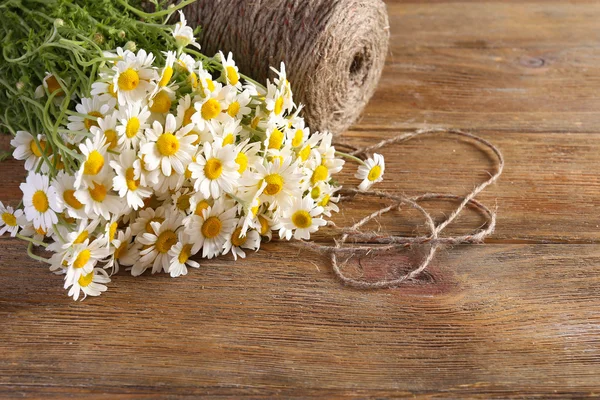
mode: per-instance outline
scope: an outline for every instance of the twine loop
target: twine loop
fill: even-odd
[[[490,175],[489,179],[479,184],[466,197],[450,194],[429,193],[412,197],[408,197],[375,190],[361,191],[354,189],[345,189],[340,192],[344,201],[358,196],[379,197],[392,203],[367,216],[349,227],[340,227],[330,222],[329,227],[337,231],[339,236],[334,241],[334,245],[325,245],[303,241],[295,241],[294,245],[330,255],[332,269],[338,279],[346,285],[361,289],[379,289],[396,287],[406,282],[416,282],[418,277],[430,264],[440,246],[474,243],[482,243],[484,239],[493,233],[496,225],[496,213],[474,198],[501,176],[504,166],[504,159],[499,149],[489,141],[470,133],[454,129],[422,129],[412,132],[399,135],[362,149],[355,149],[351,154],[356,156],[367,154],[392,144],[399,143],[424,135],[444,133],[470,139],[489,149],[496,158],[496,172]],[[409,247],[415,245],[428,245],[429,249],[420,263],[399,278],[374,281],[361,280],[347,276],[338,260],[338,255],[347,255],[349,259],[359,254],[371,254],[384,253],[395,249]],[[424,218],[429,234],[418,236],[383,235],[373,232],[365,232],[361,230],[366,224],[388,213],[399,209],[403,205],[408,205],[418,211]],[[466,235],[441,236],[442,232],[459,216],[466,207],[471,207],[485,217],[487,222],[481,229]],[[428,200],[451,200],[460,202],[457,208],[441,222],[436,224],[430,214],[419,203]]]

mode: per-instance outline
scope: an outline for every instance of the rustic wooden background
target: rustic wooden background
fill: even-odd
[[[230,258],[202,262],[202,268],[183,278],[117,276],[104,297],[73,303],[61,288],[62,280],[27,258],[23,242],[0,238],[0,396],[80,397],[85,394],[101,398],[209,395],[231,397],[387,396],[484,397],[562,397],[600,394],[600,169],[600,5],[596,2],[505,1],[465,2],[440,0],[427,2],[389,1],[391,48],[380,88],[358,124],[344,136],[352,143],[367,143],[427,125],[466,129],[496,143],[506,155],[505,175],[479,199],[499,210],[498,229],[486,244],[445,248],[436,258],[421,284],[370,293],[344,288],[334,279],[326,258],[283,244],[267,244],[262,251],[235,265]],[[484,177],[492,165],[487,156],[469,143],[446,137],[428,137],[386,149],[387,175],[381,189],[413,195],[431,191],[465,194]],[[395,276],[415,257],[409,252],[361,261],[366,277]],[[1,163],[0,200],[17,202],[24,173],[20,162]],[[382,220],[374,229],[408,233],[423,232],[423,224],[415,214],[400,212]],[[354,221],[379,204],[346,204],[339,219]],[[476,228],[481,221],[468,213],[451,228],[457,232]],[[429,204],[439,217],[450,210],[452,205]]]

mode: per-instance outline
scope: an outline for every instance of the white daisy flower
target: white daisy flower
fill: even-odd
[[[230,250],[234,258],[237,262],[237,257],[245,258],[246,254],[243,249],[247,249],[257,251],[260,246],[260,234],[255,230],[248,230],[245,234],[241,233],[243,228],[240,219],[240,222],[229,238],[226,241],[223,248],[223,254],[227,254]]]
[[[167,217],[163,223],[155,222],[151,222],[152,232],[145,232],[138,238],[138,242],[144,246],[140,253],[141,257],[138,263],[133,266],[131,272],[133,276],[137,276],[141,274],[152,264],[152,273],[168,272],[170,263],[169,251],[178,241],[178,231],[181,226],[182,220],[181,216],[177,213]]]
[[[104,267],[106,269],[112,268],[112,274],[118,273],[121,265],[126,266],[133,266],[139,259],[139,251],[137,251],[136,247],[133,243],[132,238],[131,227],[128,227],[124,230],[118,230],[115,237],[111,242],[112,249],[112,254],[108,262]]]
[[[231,52],[229,52],[227,58],[224,55],[221,51],[218,52],[220,61],[221,59],[222,69],[221,78],[225,84],[241,89],[240,76],[238,67],[236,65]]]
[[[107,286],[105,284],[111,281],[106,271],[100,268],[94,268],[91,272],[81,276],[66,288],[70,287],[68,295],[77,301],[82,291],[84,296],[82,300],[89,296],[98,296],[107,290]]]
[[[237,183],[239,176],[238,172],[239,167],[235,160],[236,160],[235,148],[231,145],[221,147],[218,141],[212,144],[205,142],[202,151],[196,155],[196,161],[188,166],[191,172],[195,190],[199,191],[206,197],[211,196],[216,199],[223,193],[232,193]]]
[[[67,174],[63,171],[60,171],[52,182],[52,186],[55,190],[57,195],[57,203],[60,209],[65,211],[68,217],[79,219],[86,219],[87,217],[84,206],[75,196],[75,176]]]
[[[151,114],[146,105],[140,102],[141,103],[128,104],[121,106],[117,118],[121,124],[116,128],[119,135],[118,143],[121,148],[126,148],[137,149],[145,130],[149,127],[148,120]]]
[[[173,168],[177,174],[184,174],[186,167],[191,161],[196,148],[191,145],[197,139],[197,135],[187,135],[193,127],[189,125],[182,127],[177,130],[177,126],[175,118],[172,114],[168,114],[164,128],[159,122],[155,121],[150,129],[145,130],[149,142],[141,146],[141,152],[144,156],[145,168],[152,171],[156,169],[160,166],[162,173],[166,176],[170,176]]]
[[[107,102],[110,98],[117,100],[117,95],[113,81],[114,73],[112,69],[109,71],[113,72],[110,75],[106,76],[106,82],[105,80],[93,82],[91,88],[90,95],[99,97],[103,101]]]
[[[321,141],[317,149],[320,155],[320,163],[327,168],[330,174],[335,174],[341,171],[345,162],[344,160],[335,156],[335,149],[332,144],[333,136],[332,132],[324,132],[321,137]]]
[[[261,156],[258,154],[260,150],[260,143],[256,142],[249,143],[249,140],[245,140],[245,141],[236,146],[235,154],[237,154],[235,160],[238,165],[238,174],[243,175],[249,167],[253,168],[252,167],[262,162]]]
[[[237,120],[242,118],[252,112],[252,109],[248,106],[251,102],[251,95],[249,90],[245,90],[240,93],[233,90],[229,90],[226,97],[226,102],[227,106],[226,113],[231,117]]]
[[[43,135],[37,135],[37,143],[32,134],[26,131],[17,131],[15,137],[10,141],[10,145],[15,148],[13,152],[13,157],[17,160],[25,160],[25,170],[30,171],[34,170],[39,159],[42,159],[42,153],[49,154],[46,141]]]
[[[175,211],[180,213],[184,218],[190,212],[191,208],[191,200],[193,193],[191,189],[187,187],[177,191],[171,195],[172,206]]]
[[[99,136],[104,138],[107,145],[108,145],[107,150],[117,151],[116,152],[120,151],[119,140],[117,130],[117,121],[118,113],[114,112],[108,115],[107,115],[102,118],[98,118],[98,126],[92,126],[90,131],[94,137]]]
[[[64,92],[56,76],[52,74],[47,72],[45,76],[42,81],[42,85],[41,85],[36,88],[35,95],[36,98],[40,98],[45,96],[47,90],[48,94],[53,94],[51,93],[57,92],[56,96],[64,96]],[[67,86],[65,82],[61,79],[63,86]]]
[[[382,181],[385,167],[384,157],[380,154],[374,154],[373,158],[369,158],[365,161],[365,165],[360,165],[357,172],[354,176],[362,181],[357,188],[362,191],[366,191],[374,184]]]
[[[104,170],[105,165],[108,164],[106,157],[107,155],[108,144],[106,142],[106,138],[99,132],[97,132],[93,139],[88,138],[85,142],[79,145],[79,149],[85,159],[78,170],[75,175],[75,189],[81,188],[83,184],[101,175]]]
[[[195,103],[195,108],[198,112],[192,115],[192,121],[197,125],[198,129],[203,130],[208,129],[208,126],[215,121],[223,121],[231,117],[223,111],[228,109],[225,101],[228,91],[224,87],[223,89],[212,92],[203,99]]]
[[[197,254],[193,252],[193,244],[188,236],[181,230],[178,234],[178,242],[170,249],[168,254],[171,258],[169,265],[168,272],[172,278],[178,277],[183,275],[187,275],[187,266],[199,269],[200,265],[197,261],[190,260],[190,257]]]
[[[308,139],[310,135],[310,129],[307,127],[298,127],[294,126],[286,130],[286,134],[287,142],[289,142],[293,148],[298,148],[302,146]]]
[[[27,176],[26,182],[20,184],[20,188],[23,193],[23,200],[24,210],[27,220],[32,222],[36,229],[40,228],[47,233],[58,221],[57,214],[62,211],[58,204],[56,191],[50,184],[48,176],[32,173]]]
[[[63,235],[65,241],[60,247],[65,250],[70,249],[76,245],[84,243],[85,241],[94,236],[95,236],[95,232],[100,222],[100,219],[93,219],[91,220],[85,219],[79,221],[77,229],[70,231]]]
[[[323,215],[330,217],[332,212],[339,212],[339,208],[336,203],[340,200],[340,195],[335,196],[335,192],[341,189],[341,187],[334,187],[326,183],[322,182],[311,189],[310,195],[317,205],[323,207]]]
[[[155,83],[153,81],[158,80],[158,75],[156,71],[152,66],[154,59],[153,53],[147,53],[142,48],[135,56],[131,55],[126,56],[122,61],[119,61],[113,69],[115,73],[113,80],[114,87],[117,94],[119,104],[124,105],[141,101],[144,96],[153,91]]]
[[[140,159],[136,157],[136,152],[133,150],[124,150],[119,157],[118,161],[111,161],[110,165],[114,170],[116,175],[113,179],[113,187],[118,193],[121,198],[126,198],[128,206],[135,210],[144,207],[144,199],[149,197],[153,194],[151,190],[142,186],[140,182],[140,175],[136,176],[136,164],[138,164],[137,169],[139,172],[141,163]]]
[[[166,209],[163,207],[159,207],[155,209],[149,207],[144,209],[140,210],[139,214],[131,226],[132,230],[132,235],[139,239],[144,232],[152,233],[153,231],[151,224],[153,222],[157,222],[161,224],[165,221]]]
[[[173,65],[176,59],[176,51],[168,51],[163,53],[166,56],[165,65],[160,75],[158,82],[157,88],[162,88],[168,86],[170,82],[174,72]],[[154,90],[157,91],[157,89]]]
[[[187,22],[184,15],[182,11],[179,11],[180,17],[180,21],[176,23],[172,33],[178,47],[183,48],[191,45],[199,49],[200,49],[200,45],[196,41],[194,37],[194,33],[191,27],[187,26]]]
[[[0,202],[0,236],[6,233],[10,234],[11,237],[15,237],[18,232],[19,228],[25,225],[27,221],[26,220],[22,210],[20,209],[15,210],[10,206],[4,206],[2,202]]]
[[[110,98],[104,101],[98,96],[94,96],[91,98],[82,98],[80,103],[76,105],[76,111],[80,114],[86,115],[93,118],[88,118],[77,115],[72,115],[68,116],[68,120],[67,129],[74,132],[90,132],[92,127],[98,127],[97,119],[102,118],[108,114],[113,112],[115,108],[116,102],[115,98]]]
[[[302,239],[306,240],[310,239],[310,233],[314,233],[322,226],[326,226],[326,221],[319,216],[323,213],[323,208],[319,206],[315,206],[314,202],[310,196],[306,196],[302,198],[297,197],[293,199],[290,207],[285,210],[279,222],[274,228],[279,230],[279,236],[283,239],[289,240],[293,237],[298,240]]]
[[[95,216],[101,216],[107,220],[111,218],[111,214],[121,215],[126,208],[121,202],[120,198],[112,190],[112,174],[104,174],[97,176],[90,182],[80,189],[75,192],[75,196],[79,202],[83,204],[85,209],[86,215],[91,218]]]
[[[209,97],[213,94],[218,93],[222,90],[223,86],[220,82],[213,81],[211,73],[204,69],[203,65],[200,61],[196,66],[197,74],[192,74],[190,79],[192,80],[192,86],[199,95],[204,98]]]
[[[78,280],[82,275],[86,275],[92,271],[99,261],[104,259],[109,256],[110,252],[108,248],[105,245],[105,237],[101,237],[92,241],[86,239],[83,243],[75,244],[66,259],[67,263],[67,270],[65,278],[65,289]]]
[[[194,214],[198,216],[202,216],[204,211],[210,207],[212,207],[214,203],[214,199],[205,197],[202,193],[198,192],[193,194],[190,198],[190,211]],[[187,225],[187,220],[183,223]]]
[[[247,187],[260,186],[264,180],[267,184],[262,191],[261,202],[267,202],[271,203],[271,209],[287,203],[290,199],[301,196],[301,189],[299,183],[302,175],[299,171],[297,164],[292,162],[292,158],[288,157],[282,163],[279,157],[270,162],[265,165],[261,164],[256,165],[256,172],[245,174],[241,179],[240,184]]]
[[[202,247],[202,257],[207,258],[212,258],[222,253],[223,247],[225,243],[232,233],[236,225],[236,208],[225,209],[223,200],[219,199],[213,206],[203,211],[203,216],[192,215],[188,223],[185,227],[185,232],[195,244],[191,252],[197,253]]]
[[[228,119],[227,121],[210,125],[209,128],[214,139],[213,140],[218,143],[223,147],[227,145],[235,145],[238,141],[239,134],[242,130],[242,126],[240,124],[241,120]]]

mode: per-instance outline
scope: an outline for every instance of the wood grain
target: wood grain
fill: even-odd
[[[62,280],[26,256],[23,242],[0,237],[0,398],[66,398],[246,397],[259,398],[385,398],[389,397],[456,398],[564,398],[597,396],[600,391],[600,261],[598,208],[600,200],[600,68],[599,3],[590,1],[556,2],[538,1],[389,1],[391,48],[380,88],[358,124],[342,138],[351,144],[363,145],[425,125],[467,129],[499,145],[507,160],[503,178],[479,198],[488,205],[499,207],[498,228],[486,244],[442,249],[419,283],[390,290],[367,292],[345,288],[336,281],[326,258],[285,244],[271,243],[237,264],[228,257],[201,261],[202,267],[183,278],[115,276],[107,295],[73,303],[61,288]],[[386,148],[386,178],[380,189],[414,195],[432,191],[464,195],[493,168],[487,155],[473,144],[443,136],[426,137]],[[418,260],[424,249],[418,248],[349,261],[348,272],[370,279],[398,276]],[[14,203],[20,199],[18,186],[24,176],[21,162],[0,162],[0,201]],[[369,227],[375,230],[407,234],[423,232],[423,224],[416,214],[404,209]],[[353,222],[382,204],[363,201],[346,203],[336,221]],[[480,217],[468,212],[449,228],[449,233],[470,231],[481,224]],[[426,205],[438,219],[452,210],[452,204],[431,203]],[[349,167],[341,181],[355,183]],[[0,149],[7,146],[7,137],[0,138]],[[330,240],[324,232],[317,240]]]

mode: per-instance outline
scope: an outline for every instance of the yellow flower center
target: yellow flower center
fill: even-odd
[[[191,123],[192,121],[192,117],[195,113],[196,112],[195,108],[191,107],[184,112],[183,122],[183,126],[185,126]]]
[[[190,197],[192,197],[188,194],[183,194],[177,199],[177,203],[176,204],[178,209],[182,211],[187,211],[190,207]]]
[[[265,177],[264,180],[267,184],[264,190],[265,193],[272,196],[278,194],[282,190],[284,183],[282,176],[278,174],[270,174]]]
[[[311,179],[312,184],[314,184],[326,180],[329,174],[328,168],[323,165],[319,165],[314,171],[312,176]]]
[[[127,248],[128,243],[126,242],[128,241],[124,241],[114,252],[114,256],[115,260],[119,260],[123,255]]]
[[[105,164],[105,160],[102,154],[96,150],[93,150],[88,156],[88,157],[84,164],[84,169],[83,173],[86,175],[97,175],[101,170]]]
[[[212,158],[208,160],[207,161],[204,167],[204,171],[205,175],[208,179],[213,180],[217,179],[221,176],[222,172],[222,164],[220,160],[216,158]]]
[[[98,127],[98,122],[95,120],[85,118],[84,121],[85,128],[89,131],[90,130],[92,126]],[[101,118],[103,115],[97,111],[93,111],[87,114],[89,115],[89,116]]]
[[[47,195],[43,192],[44,191],[39,190],[34,193],[34,194],[32,198],[32,203],[34,207],[37,211],[41,213],[45,213],[49,208],[49,203]]]
[[[213,81],[211,80],[213,79],[206,78],[206,81],[207,87],[211,93],[212,92],[215,90],[215,86]]]
[[[76,210],[82,209],[83,205],[83,204],[77,200],[77,199],[74,194],[76,192],[73,190],[65,190],[63,194],[63,198],[66,204],[70,206],[72,208]]]
[[[152,105],[149,107],[150,111],[158,113],[166,113],[171,109],[172,102],[167,92],[163,90],[156,94],[152,101]]]
[[[237,227],[239,228],[236,228],[232,235],[231,239],[232,245],[236,247],[240,247],[245,244],[247,240],[247,236],[241,236],[241,233],[242,227]]]
[[[43,139],[39,141],[40,145],[38,147],[38,144],[34,141],[36,140],[31,140],[30,145],[30,149],[33,154],[37,157],[42,157],[42,152],[46,152],[46,143]]]
[[[227,113],[232,117],[236,117],[240,110],[240,106],[239,102],[235,101],[228,106]]]
[[[110,83],[108,87],[108,94],[110,94],[113,98],[117,98],[117,93],[115,92],[114,83]]]
[[[297,129],[299,130],[296,130],[294,137],[292,141],[292,145],[293,147],[297,147],[301,145],[303,140],[303,132],[301,129]]]
[[[126,182],[127,186],[130,191],[136,191],[138,188],[140,184],[140,180],[139,179],[137,180],[135,179],[135,175],[134,168],[131,167],[126,170],[125,174]]]
[[[52,75],[46,79],[46,83],[48,91],[51,94],[55,92],[57,92],[58,97],[59,96],[63,94],[62,89],[56,77]]]
[[[116,231],[117,233],[118,224],[117,222],[112,222],[109,228],[109,242],[111,242],[115,239]]]
[[[127,122],[126,128],[125,131],[126,136],[130,139],[136,136],[137,135],[140,128],[140,122],[138,118],[136,117],[131,117]]]
[[[307,145],[299,152],[299,156],[302,160],[303,161],[307,161],[310,155],[311,151],[311,147]]]
[[[193,88],[196,89],[198,85],[198,79],[196,74],[192,72],[189,76],[190,81]]]
[[[274,113],[277,115],[281,114],[283,110],[283,107],[284,101],[283,97],[280,97],[276,99],[276,100],[274,108]]]
[[[163,133],[158,139],[156,143],[159,153],[163,156],[171,156],[175,154],[179,149],[180,145],[179,140],[174,134],[170,133]]]
[[[106,140],[109,145],[109,149],[115,149],[118,143],[118,140],[116,131],[112,129],[109,129],[104,131],[104,135],[106,138]]]
[[[307,228],[311,226],[312,224],[312,218],[308,212],[304,210],[299,210],[294,213],[291,218],[294,225],[298,228]]]
[[[140,78],[138,72],[131,68],[129,68],[120,74],[118,80],[118,86],[120,90],[125,91],[130,91],[136,89],[139,84]]]
[[[315,186],[311,191],[311,197],[315,200],[320,197],[321,193],[321,190],[319,186]]]
[[[188,244],[184,245],[179,255],[178,259],[179,263],[184,264],[187,262],[190,257],[192,248],[192,244]]]
[[[261,226],[260,230],[260,234],[263,236],[267,234],[269,231],[269,224],[267,219],[262,216],[258,216],[258,220],[259,220]]]
[[[248,163],[248,158],[246,154],[242,152],[241,152],[237,155],[235,160],[239,167],[237,171],[241,174],[247,169]]]
[[[170,230],[166,230],[166,231],[160,234],[156,242],[155,247],[159,253],[163,254],[168,252],[171,248],[171,247],[177,243],[177,237],[176,233]]]
[[[256,129],[261,120],[261,118],[257,116],[252,120],[251,125],[251,127],[254,129]]]
[[[256,215],[258,212],[260,206],[258,205],[253,207],[252,206],[251,211],[253,216],[257,216]]]
[[[93,271],[88,274],[85,275],[81,275],[78,280],[79,285],[82,287],[86,287],[90,285],[92,283],[94,275],[94,273]]]
[[[227,66],[226,69],[227,78],[228,82],[232,85],[236,85],[239,81],[239,76],[237,72],[233,66]]]
[[[13,214],[6,212],[1,215],[2,219],[7,226],[9,226],[13,227],[17,225],[17,221],[15,216]]]
[[[279,150],[281,147],[283,143],[284,135],[280,130],[276,129],[274,129],[270,135],[268,148],[271,149],[275,149]]]
[[[88,188],[89,193],[92,199],[97,202],[103,202],[107,194],[107,189],[104,185],[99,183],[93,182],[94,186],[93,188]]]
[[[171,79],[173,74],[173,68],[170,66],[166,66],[163,71],[163,73],[160,81],[159,84],[160,87],[163,87],[167,85]]]
[[[88,262],[90,260],[91,256],[91,251],[87,249],[81,251],[78,255],[73,263],[73,267],[77,269],[83,268]]]
[[[40,227],[36,228],[35,229],[36,233],[40,235],[44,236],[48,233],[45,230]]]
[[[205,220],[202,226],[201,231],[204,237],[210,239],[218,236],[221,231],[222,225],[221,221],[218,217],[212,216]]]
[[[234,136],[232,133],[228,133],[223,140],[223,146],[227,145],[235,143],[234,142]]]
[[[73,244],[80,244],[84,242],[89,237],[89,233],[87,230],[83,230],[77,237],[73,242]]]
[[[145,227],[146,231],[150,233],[154,232],[153,231],[151,224],[153,222],[157,222],[160,224],[162,224],[164,222],[164,218],[160,217],[154,217],[148,221]]]
[[[324,197],[319,204],[320,206],[325,207],[329,204],[330,200],[330,195],[328,194],[324,196]]]
[[[205,200],[201,200],[197,205],[195,211],[195,215],[202,216],[203,211],[207,209],[211,205]]]
[[[218,116],[222,110],[221,105],[218,101],[213,98],[211,98],[204,103],[201,108],[201,112],[202,118],[206,120],[210,120]]]
[[[372,167],[370,171],[369,170],[368,179],[370,181],[374,181],[378,179],[381,175],[381,167],[378,165],[374,165],[376,166]]]

